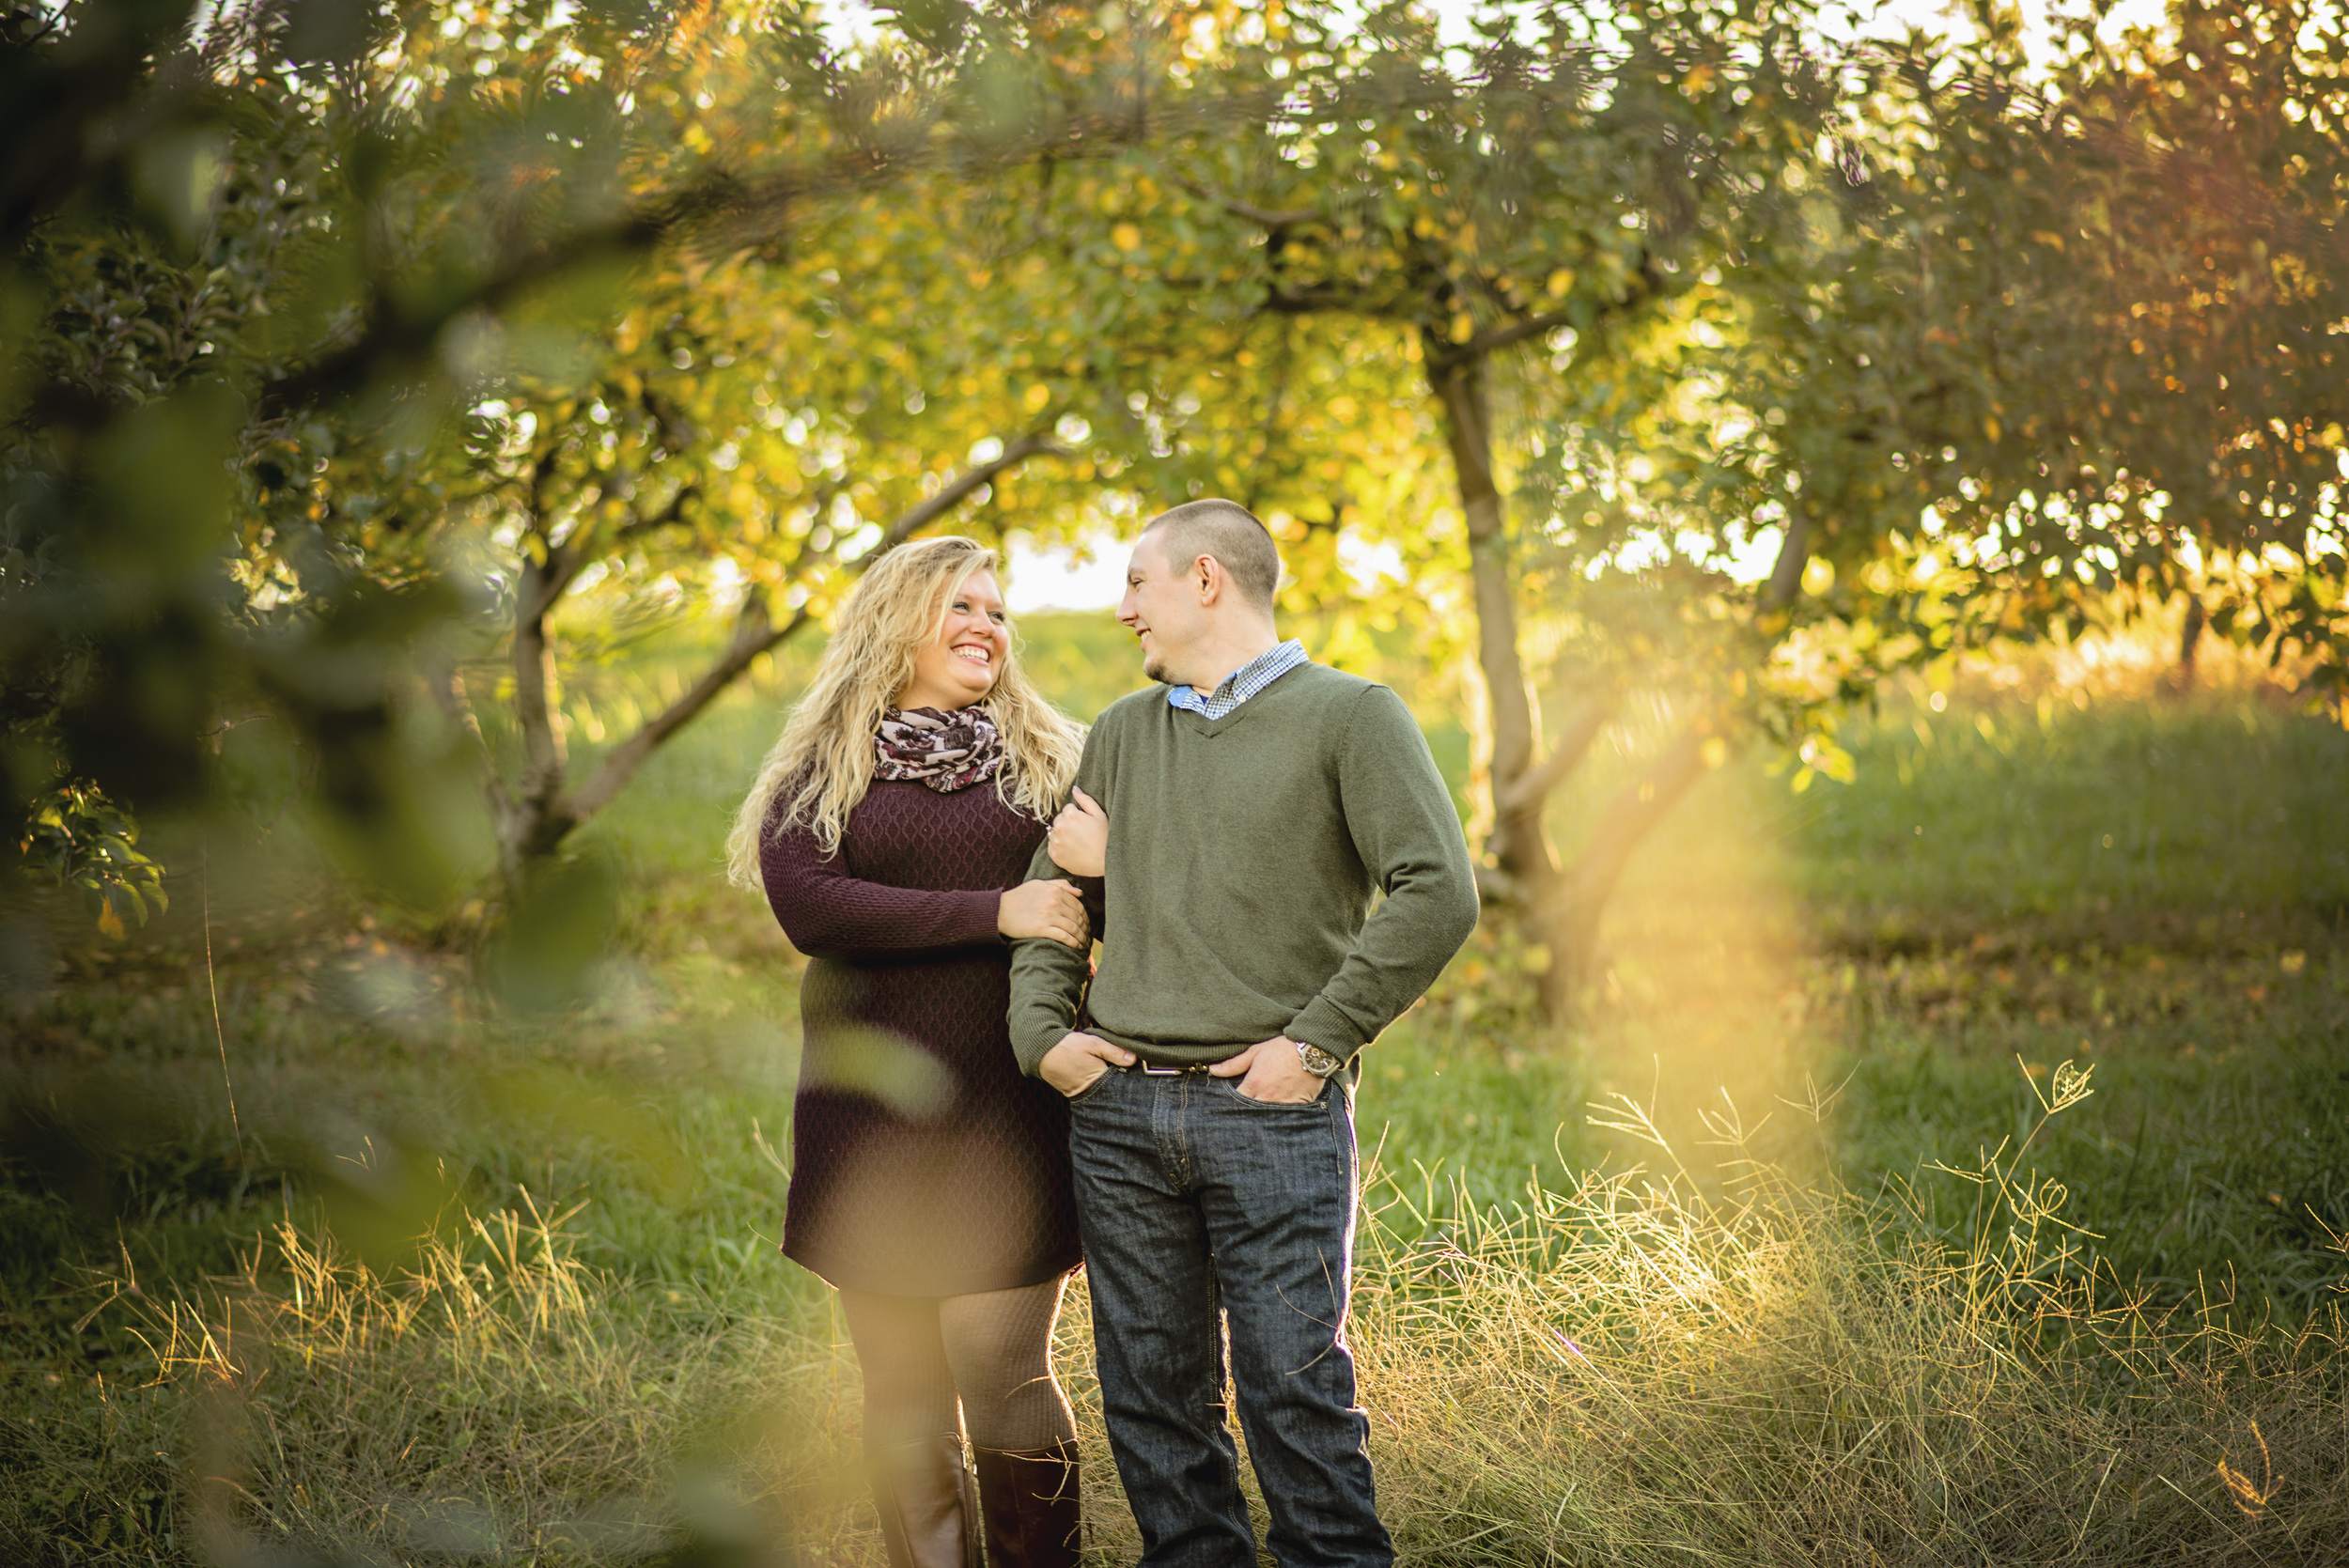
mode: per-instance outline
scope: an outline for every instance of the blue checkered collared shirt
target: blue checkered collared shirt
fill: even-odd
[[[1226,716],[1290,671],[1310,661],[1301,642],[1291,638],[1232,673],[1212,692],[1203,697],[1192,685],[1177,684],[1169,688],[1170,706],[1217,721]]]

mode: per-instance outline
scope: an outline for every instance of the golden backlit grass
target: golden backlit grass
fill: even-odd
[[[1977,1201],[1964,1246],[1929,1241],[1902,1193],[1873,1203],[1758,1164],[1738,1165],[1727,1197],[1706,1197],[1660,1145],[1661,1171],[1589,1177],[1569,1193],[1530,1192],[1516,1209],[1463,1214],[1450,1242],[1400,1254],[1371,1242],[1357,1338],[1386,1466],[1383,1494],[1410,1556],[1427,1561],[1827,1563],[2313,1561],[2349,1539],[2349,1428],[2335,1310],[2291,1336],[2235,1331],[2215,1313],[2148,1314],[2094,1304],[2059,1188],[2030,1176],[2026,1151],[2003,1151],[1966,1169],[1921,1172],[1919,1181],[1960,1183]],[[2060,1073],[2052,1107],[2084,1096],[2085,1074]],[[1654,1129],[1627,1101],[1616,1122],[1634,1135]],[[1718,1118],[1714,1128],[1734,1150],[1738,1129]]]
[[[2232,1328],[2219,1315],[2097,1305],[2059,1190],[2030,1176],[2028,1146],[1916,1178],[1970,1193],[1975,1220],[1960,1247],[1933,1239],[1899,1192],[1874,1201],[1735,1157],[1738,1128],[1719,1119],[1733,1180],[1710,1196],[1658,1141],[1655,1163],[1479,1210],[1437,1180],[1372,1178],[1352,1327],[1387,1515],[1407,1561],[1471,1563],[2319,1562],[2349,1537],[2349,1417],[2335,1309],[2291,1334]],[[404,1272],[381,1279],[288,1226],[246,1274],[194,1298],[137,1304],[153,1354],[148,1386],[117,1393],[130,1424],[172,1453],[171,1551],[89,1552],[89,1560],[251,1561],[259,1547],[346,1561],[357,1553],[543,1562],[879,1560],[853,1478],[855,1374],[829,1323],[628,1286],[582,1261],[560,1217],[523,1211],[443,1228]],[[1130,1560],[1137,1544],[1109,1477],[1079,1293],[1062,1343],[1095,1465],[1090,1514],[1098,1560]],[[2050,1081],[2048,1116],[2086,1094],[2086,1076],[2066,1067]],[[1611,1117],[1621,1133],[1653,1136],[1642,1111],[1624,1101]]]

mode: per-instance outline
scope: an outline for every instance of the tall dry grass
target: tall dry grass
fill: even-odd
[[[2349,1560],[2349,1385],[2337,1307],[2292,1334],[2235,1330],[2214,1310],[2152,1316],[2140,1306],[2099,1306],[2061,1188],[2030,1174],[2029,1142],[1917,1177],[1961,1186],[1974,1202],[1964,1246],[1935,1241],[1914,1186],[1869,1199],[1746,1160],[1724,1193],[1709,1195],[1681,1168],[1642,1111],[1624,1100],[1611,1125],[1656,1145],[1659,1170],[1590,1176],[1569,1193],[1531,1190],[1514,1209],[1459,1210],[1448,1240],[1399,1250],[1370,1228],[1355,1337],[1378,1436],[1383,1498],[1408,1556],[1424,1562],[1831,1564],[2337,1562]],[[2039,1126],[2088,1094],[2086,1072],[2059,1070]],[[1420,1226],[1431,1191],[1390,1193]],[[1724,1116],[1712,1127],[1735,1151],[1742,1133]]]
[[[182,1543],[209,1562],[346,1560],[355,1548],[460,1560],[640,1561],[687,1544],[746,1561],[762,1560],[787,1539],[775,1508],[793,1501],[832,1513],[840,1369],[822,1327],[738,1311],[677,1291],[644,1292],[580,1259],[566,1214],[543,1214],[525,1198],[521,1209],[465,1219],[423,1241],[412,1266],[386,1279],[288,1224],[256,1250],[241,1279],[220,1281],[206,1300],[164,1302],[148,1314],[157,1383],[179,1395]]]
[[[1386,1513],[1407,1561],[1492,1564],[2316,1563],[2349,1559],[2349,1399],[2338,1310],[2292,1333],[2233,1329],[2216,1311],[2155,1316],[2090,1288],[2061,1191],[2030,1175],[2029,1141],[1872,1196],[1734,1158],[1727,1188],[1692,1178],[1627,1101],[1612,1125],[1657,1143],[1653,1165],[1478,1209],[1434,1179],[1371,1181],[1353,1327]],[[382,1279],[290,1227],[204,1298],[148,1307],[155,1440],[175,1445],[180,1481],[167,1539],[88,1560],[245,1561],[440,1559],[535,1562],[879,1560],[848,1464],[856,1441],[853,1372],[830,1325],[638,1288],[580,1261],[560,1216],[527,1210],[474,1219],[426,1241],[412,1268]],[[1090,1512],[1097,1560],[1130,1560],[1136,1543],[1109,1477],[1079,1296],[1063,1343],[1094,1461]],[[1918,1213],[1931,1184],[1954,1184],[1973,1203],[1962,1246]],[[2087,1094],[2086,1074],[2065,1068],[2042,1104],[2050,1117]]]

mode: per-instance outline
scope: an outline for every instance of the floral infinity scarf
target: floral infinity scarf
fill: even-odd
[[[1004,761],[1000,732],[982,704],[949,712],[928,707],[901,710],[892,706],[886,709],[875,737],[877,779],[896,781],[918,780],[940,793],[953,792],[991,778]]]

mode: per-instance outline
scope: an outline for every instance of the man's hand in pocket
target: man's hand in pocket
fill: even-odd
[[[1039,1076],[1066,1096],[1073,1097],[1089,1089],[1111,1065],[1130,1066],[1136,1060],[1134,1053],[1111,1042],[1085,1032],[1070,1032],[1051,1048],[1039,1063]]]

